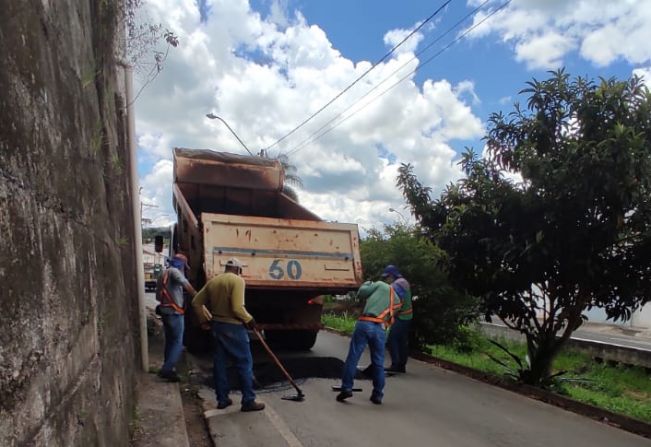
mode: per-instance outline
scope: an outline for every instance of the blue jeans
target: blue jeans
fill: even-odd
[[[162,317],[164,328],[165,339],[164,356],[164,363],[161,369],[161,373],[171,373],[174,369],[181,356],[183,348],[184,316],[177,314],[164,314]]]
[[[367,344],[369,345],[372,365],[373,396],[382,399],[385,382],[384,367],[385,332],[381,324],[365,321],[357,321],[351,340],[348,354],[344,365],[341,390],[344,391],[351,391],[359,360]]]
[[[409,339],[409,332],[412,320],[404,320],[396,319],[390,330],[387,342],[392,361],[391,366],[393,368],[404,368],[407,362],[409,353],[408,347]]]
[[[214,356],[213,375],[217,401],[222,404],[227,401],[230,388],[227,375],[227,358],[232,358],[236,365],[239,375],[242,394],[242,405],[255,401],[255,395],[253,391],[253,373],[252,368],[253,364],[248,333],[245,327],[241,324],[233,324],[213,321],[211,331],[214,343]]]

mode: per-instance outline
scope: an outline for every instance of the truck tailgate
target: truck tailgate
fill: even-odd
[[[340,293],[357,288],[362,280],[361,261],[359,251],[358,225],[294,219],[285,219],[202,213],[201,217],[204,235],[205,268],[207,279],[223,271],[225,262],[231,257],[236,257],[244,263],[243,276],[249,288],[266,288],[309,289],[321,293]]]

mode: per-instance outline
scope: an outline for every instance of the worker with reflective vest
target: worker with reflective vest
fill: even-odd
[[[399,298],[394,292],[393,288],[381,281],[375,282],[368,281],[361,285],[357,293],[358,298],[366,299],[365,307],[356,324],[351,339],[349,350],[343,371],[341,391],[336,398],[340,403],[352,396],[353,382],[359,360],[367,344],[369,345],[372,365],[371,372],[373,383],[373,389],[370,399],[374,404],[382,404],[383,390],[385,382],[384,367],[385,329],[393,323],[394,314],[401,305]]]
[[[192,297],[197,293],[185,276],[185,271],[188,267],[187,256],[178,253],[168,262],[169,266],[159,278],[157,284],[156,298],[160,303],[157,307],[157,313],[162,316],[165,337],[164,362],[159,372],[159,376],[170,381],[176,382],[180,380],[175,370],[176,365],[180,358],[183,348],[185,302],[183,290],[186,290]]]
[[[383,281],[389,283],[401,300],[402,304],[396,315],[395,323],[391,328],[387,341],[388,349],[392,360],[391,365],[387,370],[389,372],[396,372],[405,373],[409,352],[409,334],[413,315],[412,296],[409,282],[403,277],[397,267],[393,265],[388,265],[384,270],[382,274]]]

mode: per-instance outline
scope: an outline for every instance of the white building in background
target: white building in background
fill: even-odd
[[[155,251],[154,244],[143,244],[143,263],[146,267],[152,268],[156,264],[164,265],[165,257],[162,253],[156,253]]]

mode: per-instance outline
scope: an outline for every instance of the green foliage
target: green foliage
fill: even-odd
[[[570,350],[562,350],[555,359],[551,367],[552,374],[565,373],[563,378],[556,378],[550,386],[551,390],[579,401],[645,421],[651,422],[651,378],[644,368],[619,365],[613,366],[596,362],[587,355]],[[505,374],[509,377],[509,370],[513,373],[513,364],[510,356],[484,336],[475,331],[478,338],[478,345],[475,350],[463,352],[453,345],[437,345],[428,347],[432,355],[455,363],[493,374]],[[526,344],[500,339],[497,343],[522,359],[528,350]],[[496,358],[507,364],[507,369],[490,358]]]
[[[531,384],[540,384],[549,379],[551,362],[571,333],[582,324],[584,311],[594,306],[603,307],[611,319],[626,319],[651,296],[651,96],[639,79],[622,82],[611,79],[595,83],[582,78],[571,80],[562,69],[544,81],[533,80],[523,92],[529,95],[526,111],[517,106],[507,117],[498,112],[490,117],[487,138],[488,157],[480,159],[471,149],[465,152],[460,163],[467,177],[447,188],[438,200],[430,200],[430,190],[421,185],[408,165],[401,166],[398,182],[415,215],[427,233],[450,256],[450,276],[454,283],[481,298],[483,310],[487,317],[496,315],[508,326],[526,335],[530,362],[521,380]],[[521,173],[522,182],[515,183],[504,176],[505,171]]]
[[[329,313],[324,313],[322,316],[322,322],[325,326],[336,330],[344,333],[348,335],[352,334],[357,318],[349,314],[337,315]]]
[[[164,242],[165,245],[169,245],[171,235],[171,231],[169,227],[148,227],[142,229],[142,238],[144,243],[150,243],[154,241],[155,236],[163,236]]]
[[[282,189],[282,192],[293,200],[298,203],[299,199],[298,194],[294,187],[302,187],[303,183],[301,178],[298,174],[297,167],[293,164],[292,164],[288,154],[283,153],[279,153],[273,156],[270,155],[267,150],[262,149],[258,154],[259,157],[280,161],[284,176],[284,181]]]
[[[414,313],[412,341],[417,346],[456,340],[463,342],[465,335],[460,327],[472,320],[477,316],[476,300],[454,288],[450,285],[445,270],[446,254],[427,239],[421,236],[416,229],[402,225],[386,226],[383,232],[371,230],[366,238],[360,242],[360,250],[364,271],[368,279],[379,279],[381,272],[387,264],[395,264],[402,274],[410,283],[413,296],[418,298],[414,303]]]

